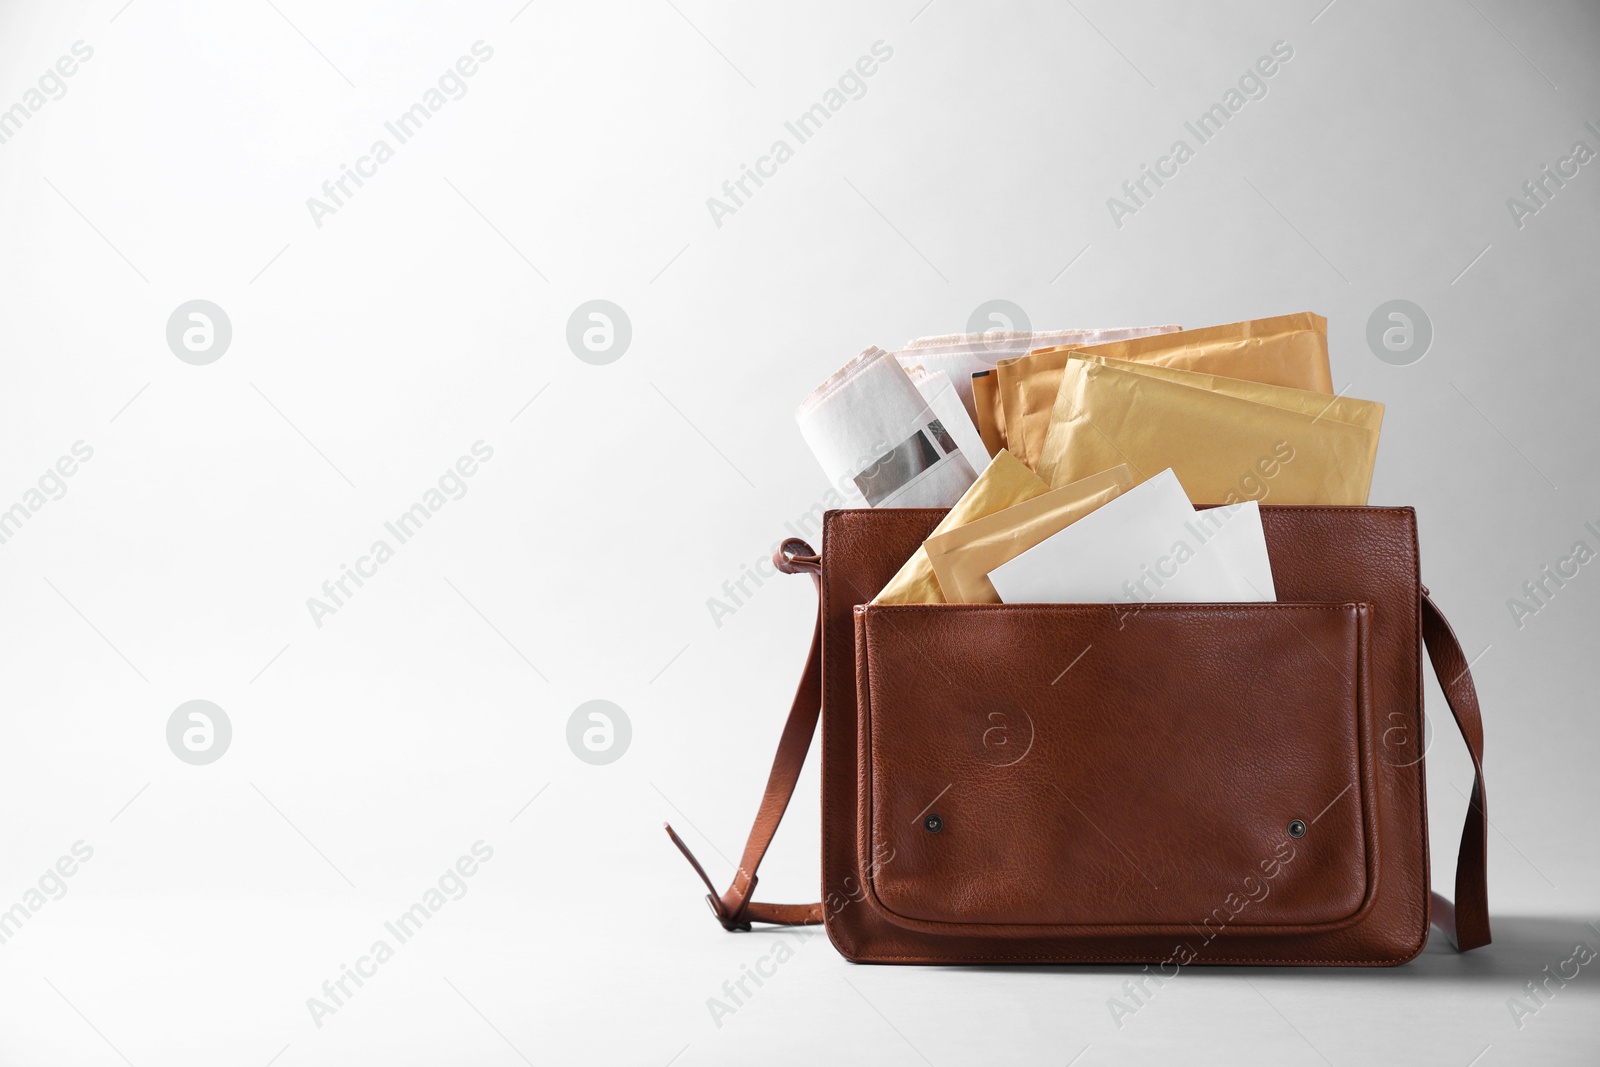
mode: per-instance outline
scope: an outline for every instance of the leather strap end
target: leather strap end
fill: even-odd
[[[1464,935],[1458,923],[1456,905],[1449,899],[1436,892],[1431,892],[1432,913],[1431,922],[1445,932],[1458,952],[1466,952],[1483,947],[1491,943],[1490,931],[1487,926],[1476,928],[1469,926]]]
[[[673,843],[688,861],[708,889],[706,900],[716,918],[723,927],[730,932],[751,930],[750,921],[732,915],[717,893],[714,886],[703,867],[683,840],[668,823],[663,822],[663,827]]]
[[[664,822],[663,827],[673,843],[688,861],[712,895],[716,894],[715,888],[704,869],[687,845],[673,829],[669,823]]]
[[[773,554],[772,561],[776,569],[785,574],[809,573],[815,575],[820,575],[821,563],[820,557],[807,542],[799,538],[789,538],[784,541]]]

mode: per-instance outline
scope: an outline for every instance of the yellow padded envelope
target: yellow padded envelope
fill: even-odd
[[[975,419],[980,436],[991,458],[1007,446],[997,392],[997,378],[993,369],[973,373],[972,378],[972,390],[974,401]]]
[[[935,528],[934,535],[954,529],[965,523],[1045,493],[1050,486],[1007,452],[1002,449]],[[920,546],[872,602],[878,604],[945,603],[925,549]]]
[[[930,536],[923,545],[946,601],[953,603],[1001,603],[1001,598],[988,578],[988,573],[1070,525],[1136,484],[1127,465],[1120,466],[1063,486],[942,533]]]
[[[1326,394],[1333,393],[1326,338],[1326,319],[1312,312],[1301,313],[1160,334],[1091,346],[1043,348],[997,365],[997,389],[1004,414],[1008,449],[1035,471],[1038,467],[1068,352],[1080,351],[1131,362],[1204,372]]]
[[[1221,375],[1118,360],[1084,351],[1071,353],[1071,358],[1102,364],[1126,371],[1282,408],[1290,409],[1315,416],[1366,427],[1376,432],[1380,431],[1385,406],[1380,402],[1353,398],[1227,377]]]
[[[1115,360],[1068,359],[1039,462],[1039,473],[1053,484],[1064,484],[1117,463],[1127,463],[1140,482],[1170,466],[1194,503],[1218,504],[1253,499],[1279,504],[1366,505],[1383,414],[1381,404],[1164,368],[1130,367]]]

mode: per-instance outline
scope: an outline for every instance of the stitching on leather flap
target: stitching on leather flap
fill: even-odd
[[[1350,911],[1330,918],[1302,922],[1229,920],[1242,935],[1269,936],[1276,933],[1298,935],[1329,932],[1359,922],[1371,909],[1377,897],[1379,865],[1374,821],[1376,798],[1371,746],[1370,629],[1371,604],[1348,601],[1315,603],[1163,604],[1144,607],[1202,618],[1239,609],[1252,613],[1314,612],[1355,625],[1346,646],[1353,659],[1346,698],[1353,702],[1351,728],[1356,746],[1354,776],[1344,790],[1356,789],[1360,811],[1355,829],[1363,875],[1358,902]],[[858,701],[862,727],[859,740],[862,770],[858,786],[866,790],[864,824],[859,827],[856,852],[883,847],[878,828],[881,781],[870,752],[875,729],[872,704],[880,681],[871,630],[890,624],[887,618],[876,628],[871,624],[879,611],[899,620],[917,616],[950,617],[963,612],[978,616],[1000,611],[1014,616],[1101,617],[1116,605],[882,605],[857,609],[858,622],[864,626],[865,648],[865,681]],[[974,918],[924,918],[897,911],[883,899],[875,872],[868,868],[867,882],[873,905],[898,924],[928,932],[985,936],[1083,936],[1090,930],[1100,935],[1193,934],[1192,920],[1171,919],[1161,922],[1008,922]],[[1342,676],[1345,669],[1323,656]],[[1319,818],[1327,809],[1306,816]],[[1092,826],[1095,820],[1079,811]]]

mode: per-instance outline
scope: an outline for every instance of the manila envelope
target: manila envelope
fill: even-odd
[[[1326,338],[1326,318],[1305,312],[1087,346],[1041,349],[998,365],[1000,401],[1006,413],[1008,449],[1036,471],[1068,352],[1081,351],[1132,362],[1213,373],[1224,376],[1328,394],[1333,392]]]
[[[1134,486],[1135,480],[1127,465],[1119,465],[952,529],[929,537],[923,546],[947,603],[1001,603],[1001,599],[987,574],[1063,529]]]
[[[997,379],[993,369],[972,373],[972,390],[977,427],[981,438],[991,457],[1006,447],[1006,442],[997,391]]]
[[[1234,503],[1249,499],[1301,505],[1366,505],[1376,453],[1381,404],[1359,409],[1358,402],[1316,394],[1282,402],[1284,407],[1089,360],[1068,360],[1040,464],[1041,475],[1057,484],[1121,461],[1128,464],[1139,481],[1171,466],[1191,499],[1199,503]],[[1362,422],[1339,421],[1334,412]]]
[[[1380,432],[1384,409],[1382,402],[1365,400],[1226,377],[1220,375],[1113,359],[1085,351],[1072,352],[1070,357],[1113,367],[1125,371],[1291,410],[1314,416],[1365,427],[1375,432]]]
[[[971,521],[1045,493],[1050,489],[1048,485],[1008,452],[1001,450],[935,528],[934,535],[945,532]],[[945,603],[925,549],[920,546],[871,603],[880,604]]]

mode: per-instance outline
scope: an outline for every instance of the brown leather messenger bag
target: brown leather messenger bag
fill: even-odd
[[[724,928],[824,923],[837,950],[858,963],[1106,963],[1397,966],[1423,951],[1432,921],[1463,951],[1489,944],[1481,718],[1468,664],[1454,633],[1420,582],[1415,515],[1411,508],[1262,506],[1278,602],[1211,604],[869,604],[944,515],[931,509],[830,511],[824,518],[822,554],[793,538],[773,558],[780,571],[811,575],[821,598],[811,650],[738,871],[722,894],[669,825],[668,833],[707,885],[712,910]],[[1430,891],[1421,651],[1425,647],[1475,768],[1456,867],[1455,904]],[[822,898],[817,904],[773,904],[753,900],[757,870],[793,792],[820,717],[822,728]]]

